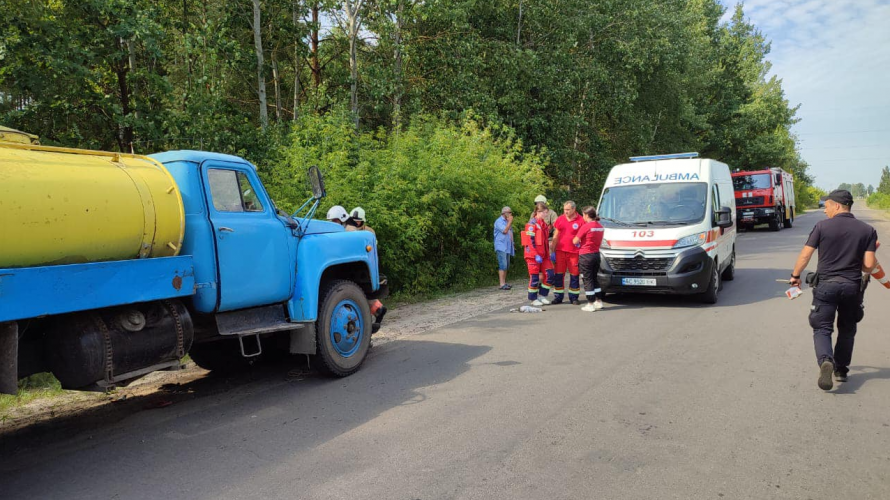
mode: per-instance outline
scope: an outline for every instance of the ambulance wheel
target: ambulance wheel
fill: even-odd
[[[320,368],[329,374],[340,377],[348,376],[358,370],[366,357],[370,347],[372,320],[368,301],[360,287],[351,281],[343,280],[329,282],[321,291],[321,299],[316,327],[318,357],[321,361]]]
[[[708,287],[705,292],[701,294],[700,298],[703,303],[709,304],[713,304],[717,303],[718,297],[718,293],[720,286],[720,274],[716,260],[712,267],[711,276]]]
[[[734,280],[734,276],[736,260],[736,253],[734,246],[730,259],[730,263],[724,270],[721,275],[721,281],[730,281]]]

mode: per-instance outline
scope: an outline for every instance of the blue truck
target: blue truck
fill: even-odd
[[[10,209],[0,219],[4,227],[0,253],[0,392],[15,394],[18,380],[34,373],[52,372],[66,389],[103,390],[126,384],[152,371],[179,369],[186,353],[201,368],[226,371],[273,352],[313,355],[323,371],[342,377],[357,371],[369,352],[371,336],[380,326],[385,310],[379,300],[387,294],[386,280],[379,272],[377,239],[371,231],[347,231],[339,224],[312,218],[326,190],[317,167],[307,169],[312,195],[294,215],[282,212],[269,197],[252,163],[235,156],[199,151],[173,151],[144,156],[65,149],[0,142],[0,200]]]

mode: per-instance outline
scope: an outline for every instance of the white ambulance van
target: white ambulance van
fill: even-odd
[[[723,282],[734,278],[736,255],[735,197],[729,166],[714,160],[698,158],[698,152],[667,155],[632,157],[631,163],[614,166],[605,183],[598,208],[598,214],[605,229],[601,252],[602,260],[598,279],[604,293],[653,293],[697,295],[704,303],[715,303]]]

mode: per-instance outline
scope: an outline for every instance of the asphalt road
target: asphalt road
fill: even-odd
[[[141,412],[3,454],[0,466],[0,498],[131,499],[135,498],[242,499],[740,499],[890,499],[890,291],[873,285],[866,294],[867,314],[860,327],[849,381],[826,393],[816,388],[817,370],[808,322],[809,293],[793,302],[774,279],[786,277],[812,225],[824,215],[815,212],[799,217],[794,228],[776,233],[762,230],[740,235],[737,280],[726,283],[717,306],[668,297],[624,297],[593,314],[568,306],[551,307],[543,314],[512,314],[503,310],[377,347],[360,372],[341,381],[312,376],[287,381],[279,372],[162,409]],[[890,240],[890,226],[878,213],[856,210]],[[881,249],[878,257],[890,264],[890,249]]]

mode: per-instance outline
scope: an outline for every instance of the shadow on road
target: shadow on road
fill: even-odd
[[[834,394],[855,394],[866,382],[874,380],[890,380],[890,368],[884,367],[862,366],[851,366],[847,382],[838,384]]]
[[[26,429],[0,439],[0,491],[13,492],[13,497],[42,497],[53,491],[51,483],[71,489],[96,470],[112,470],[123,477],[132,469],[160,471],[169,466],[170,457],[178,457],[178,478],[197,478],[214,485],[237,484],[249,473],[253,455],[261,456],[264,463],[274,463],[325,443],[399,406],[426,402],[425,388],[448,382],[470,369],[470,362],[489,351],[490,347],[412,340],[397,340],[374,349],[360,372],[341,380],[310,373],[294,376],[293,364],[262,367],[231,377],[207,377],[188,384],[166,388],[160,397],[179,403],[158,410],[142,411],[143,407],[159,396],[153,395],[128,403],[128,409],[118,414],[88,413]],[[214,457],[215,467],[209,467],[199,457]],[[95,495],[103,495],[102,485],[96,484]]]

